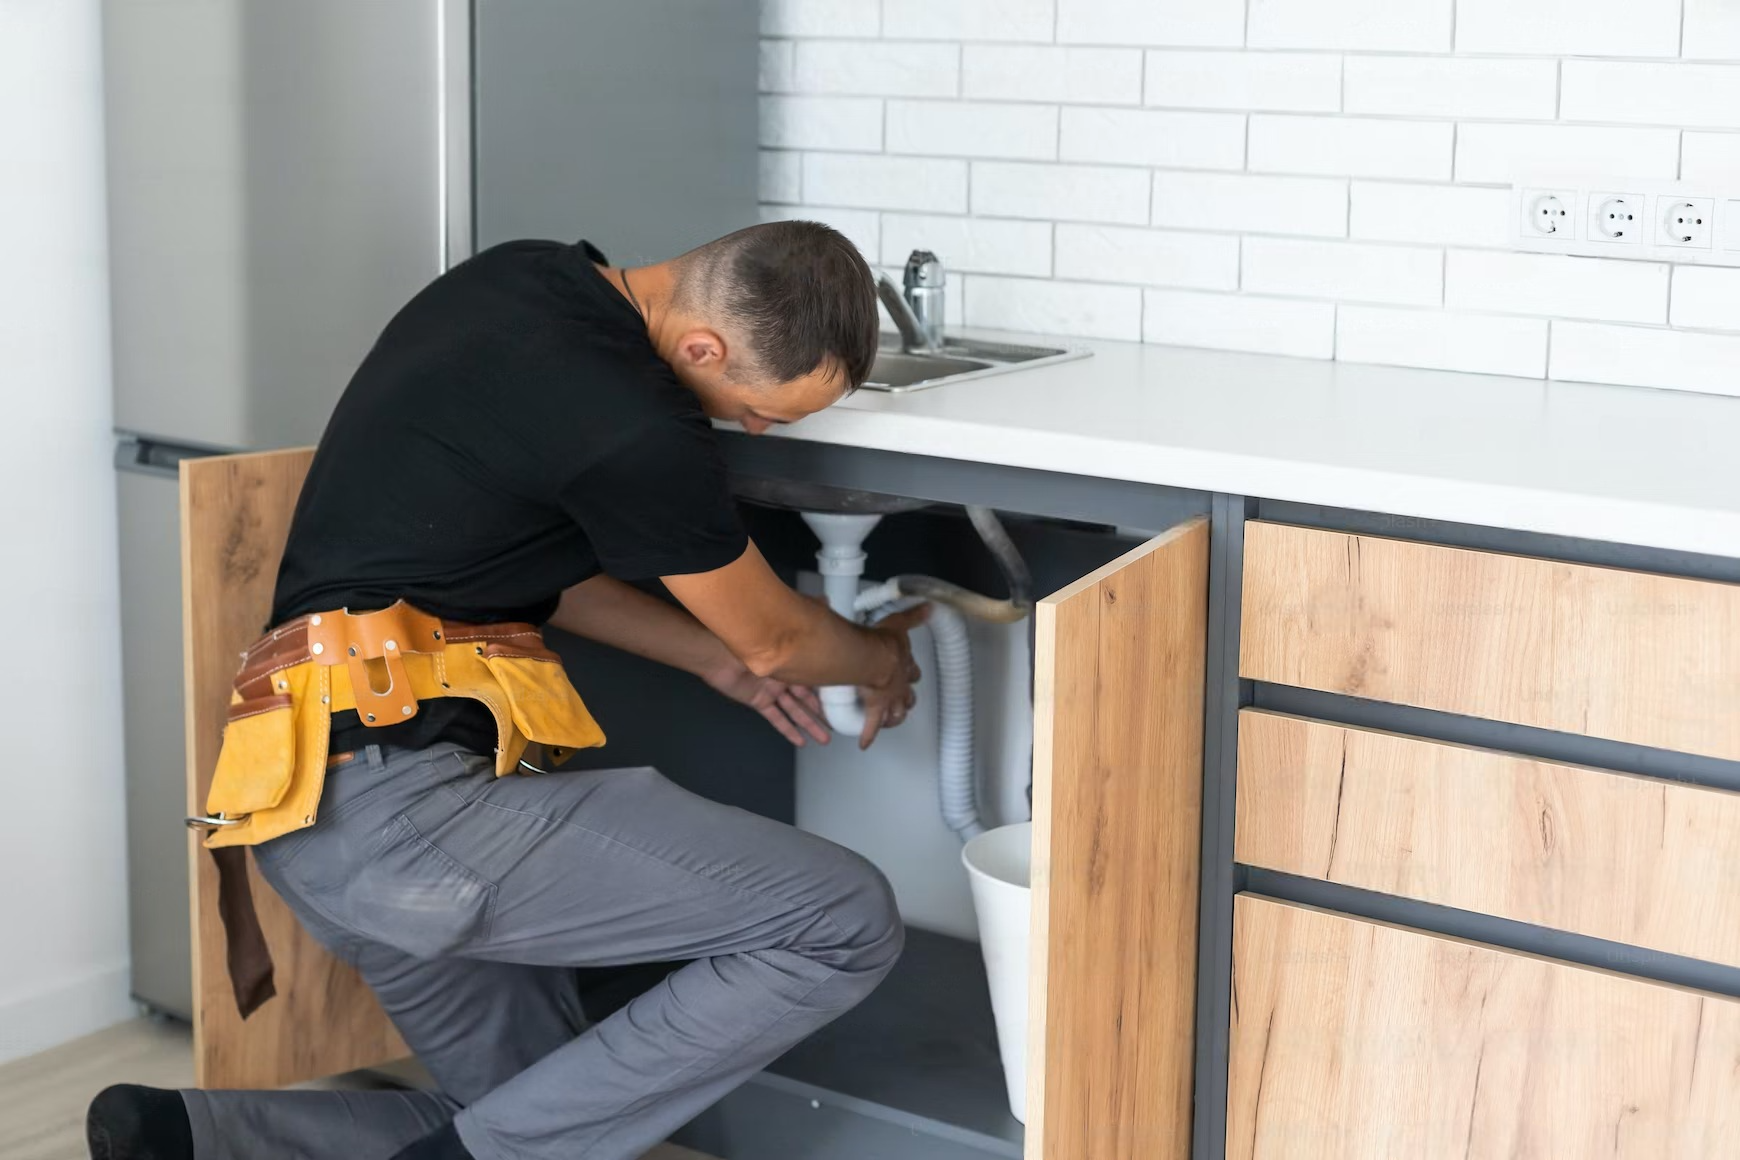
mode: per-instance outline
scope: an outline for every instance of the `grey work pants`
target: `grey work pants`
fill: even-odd
[[[357,967],[438,1085],[440,1092],[184,1091],[198,1160],[380,1160],[450,1120],[478,1160],[632,1160],[813,1031],[861,1001],[892,968],[904,935],[886,879],[861,857],[813,835],[688,793],[648,768],[495,778],[490,760],[444,744],[424,750],[367,750],[330,772],[318,824],[257,848],[260,870],[320,942]],[[674,960],[686,964],[594,1026],[581,1013],[575,969]]]

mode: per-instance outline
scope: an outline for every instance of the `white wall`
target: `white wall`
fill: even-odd
[[[8,658],[0,667],[0,722],[4,722],[5,808],[0,810],[0,1060],[26,1054],[106,1025],[129,1015],[121,762],[118,598],[110,410],[98,0],[0,0],[0,438],[5,439],[0,461],[0,613],[7,621]]]
[[[1546,375],[1740,393],[1740,270],[1508,253],[1508,182],[1527,169],[1739,184],[1740,119],[1740,0],[903,0],[763,0],[762,193],[765,217],[809,216],[832,222],[887,267],[922,243],[960,272],[949,287],[967,324],[1538,377]]]

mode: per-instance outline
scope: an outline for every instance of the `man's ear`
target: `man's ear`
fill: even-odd
[[[682,335],[677,342],[676,351],[686,363],[696,367],[717,367],[723,363],[727,353],[727,348],[723,337],[713,330],[698,327]]]

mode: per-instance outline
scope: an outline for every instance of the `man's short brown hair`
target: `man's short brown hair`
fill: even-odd
[[[874,281],[869,266],[854,245],[833,228],[813,221],[780,221],[744,228],[682,256],[679,300],[691,310],[720,317],[748,341],[755,370],[777,382],[786,382],[830,366],[845,379],[847,390],[855,390],[867,378],[877,350],[879,325]]]

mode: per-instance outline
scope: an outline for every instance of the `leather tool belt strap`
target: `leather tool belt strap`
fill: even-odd
[[[258,844],[315,824],[328,762],[332,712],[354,709],[364,726],[379,727],[412,719],[425,699],[460,696],[481,701],[497,724],[496,774],[514,773],[531,743],[543,745],[547,759],[560,765],[574,750],[602,745],[605,737],[536,627],[526,623],[468,624],[444,621],[402,602],[362,615],[342,610],[305,615],[273,629],[242,654],[220,751],[203,814],[188,818],[188,826],[204,831],[219,871],[219,907],[225,926],[231,980],[244,1018],[273,994],[271,959],[253,906],[245,859],[236,847]]]

